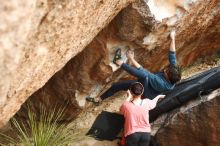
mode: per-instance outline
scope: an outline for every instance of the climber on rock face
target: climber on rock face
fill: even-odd
[[[126,55],[129,60],[132,64],[133,66],[127,64],[123,62],[120,58],[116,56],[113,61],[124,70],[130,74],[138,78],[136,79],[138,80],[131,80],[114,83],[112,86],[99,97],[95,98],[91,97],[87,97],[86,100],[94,103],[98,104],[103,100],[111,96],[117,92],[122,90],[127,91],[132,83],[139,81],[139,82],[143,84],[145,90],[142,96],[143,98],[147,98],[152,99],[156,96],[166,91],[172,90],[177,82],[181,80],[181,73],[180,69],[177,64],[176,56],[175,41],[175,31],[171,31],[170,36],[171,40],[170,49],[168,54],[169,62],[170,64],[163,69],[163,70],[156,73],[152,73],[146,69],[143,68],[134,58],[134,51],[130,50],[127,51]],[[117,53],[120,51],[117,51],[115,55],[119,55]]]

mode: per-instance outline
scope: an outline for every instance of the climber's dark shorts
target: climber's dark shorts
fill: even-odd
[[[125,140],[126,146],[149,146],[150,140],[150,133],[142,132],[137,132],[135,133],[134,133],[125,137]]]

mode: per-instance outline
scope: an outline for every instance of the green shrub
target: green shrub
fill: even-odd
[[[12,124],[18,132],[17,136],[17,140],[9,136],[2,134],[1,135],[7,142],[13,144],[13,145],[32,146],[66,146],[70,143],[74,141],[73,127],[71,123],[69,124],[59,124],[60,119],[63,117],[64,113],[64,108],[54,108],[48,111],[45,107],[41,106],[40,107],[40,111],[38,116],[30,110],[30,106],[29,105],[28,112],[28,118],[27,123],[21,122],[17,122],[19,121],[14,118],[12,120]],[[5,145],[4,144],[0,142],[1,145]]]

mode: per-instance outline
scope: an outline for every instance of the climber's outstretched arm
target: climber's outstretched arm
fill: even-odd
[[[176,36],[174,29],[173,32],[172,30],[170,34],[171,42],[170,47],[170,51],[175,52],[176,51],[175,46],[175,34]]]
[[[175,31],[171,31],[170,36],[171,40],[170,49],[168,56],[170,64],[172,65],[176,65],[177,63],[176,55],[175,40]]]
[[[136,68],[140,68],[141,66],[134,58],[134,51],[130,50],[128,51],[127,51],[126,55],[127,57]]]
[[[134,58],[134,51],[130,50],[128,50],[126,54],[127,57],[134,67],[138,68],[142,67]],[[116,63],[117,65],[121,66],[124,62],[121,60],[117,60]]]

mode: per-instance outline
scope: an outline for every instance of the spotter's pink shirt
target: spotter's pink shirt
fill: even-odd
[[[142,104],[140,105],[135,105],[131,102],[127,101],[124,102],[120,108],[120,112],[124,115],[125,119],[124,131],[125,137],[136,132],[151,132],[151,127],[149,121],[149,110],[155,108],[158,98],[154,98],[153,100],[147,99],[142,100]]]

